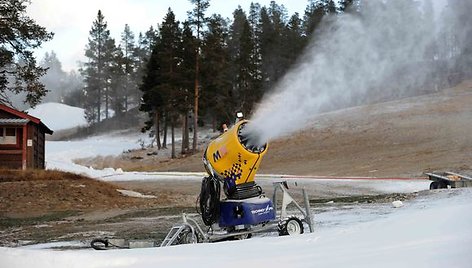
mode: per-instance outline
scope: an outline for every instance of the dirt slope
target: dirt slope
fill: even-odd
[[[9,218],[12,217],[17,218],[39,216],[43,216],[49,213],[83,211],[92,211],[101,209],[135,207],[146,207],[159,205],[159,202],[165,202],[166,198],[152,199],[134,198],[122,195],[117,189],[123,189],[118,186],[88,178],[80,175],[56,171],[32,171],[0,170],[0,220],[5,217]]]
[[[352,108],[318,116],[309,128],[283,140],[272,142],[270,150],[263,162],[262,172],[273,173],[329,175],[362,176],[420,176],[422,172],[429,170],[448,169],[470,169],[472,156],[472,104],[472,80],[461,84],[456,87],[433,94],[384,103]]]

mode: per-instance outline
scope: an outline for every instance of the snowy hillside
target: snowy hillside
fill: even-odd
[[[54,131],[57,131],[72,128],[79,126],[84,126],[88,124],[84,117],[84,109],[71,106],[59,103],[45,103],[43,104],[38,104],[35,108],[27,110],[28,114],[38,118],[47,126]]]

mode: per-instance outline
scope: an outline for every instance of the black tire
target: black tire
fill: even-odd
[[[448,184],[444,181],[439,181],[438,184],[438,189],[446,189],[448,186]]]
[[[431,182],[430,186],[430,190],[438,189],[439,185],[440,184],[436,181],[432,181],[434,182]]]
[[[291,217],[279,223],[279,235],[283,236],[286,235],[290,235],[303,234],[304,230],[304,228],[302,222],[299,218],[295,217]]]

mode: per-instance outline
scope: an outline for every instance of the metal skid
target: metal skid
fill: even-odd
[[[302,188],[305,209],[301,207],[288,192],[288,185],[286,181],[273,183],[274,188],[273,201],[275,211],[278,215],[278,219],[257,225],[246,225],[236,226],[230,229],[226,228],[220,229],[210,227],[207,232],[203,231],[198,222],[190,217],[186,213],[182,214],[182,222],[172,227],[160,246],[163,247],[180,244],[197,243],[202,243],[215,242],[230,239],[242,239],[247,238],[256,233],[271,232],[278,231],[280,235],[288,235],[292,234],[290,226],[297,222],[301,224],[303,222],[307,224],[310,232],[314,231],[313,221],[308,198],[305,189]],[[303,216],[301,219],[295,216],[289,216],[287,212],[287,208],[292,202]],[[277,213],[277,205],[278,191],[282,194],[280,213]],[[303,226],[299,226],[299,229],[295,228],[296,232],[303,233]]]

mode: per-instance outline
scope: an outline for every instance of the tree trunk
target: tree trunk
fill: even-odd
[[[101,94],[100,84],[98,89],[97,106],[97,123],[101,121],[101,96],[102,92]]]
[[[199,69],[199,46],[197,46],[196,60],[195,73],[195,86],[194,107],[194,123],[193,136],[193,140],[192,149],[194,153],[198,151],[197,144],[198,140],[197,136],[198,132],[198,112],[199,92],[199,81],[198,77]]]
[[[172,142],[171,157],[172,159],[176,158],[175,149],[175,142],[174,127],[175,123],[174,120],[174,116],[171,116],[171,144]]]
[[[187,150],[188,146],[188,128],[187,124],[188,122],[187,117],[185,112],[184,115],[182,117],[182,137],[181,150],[181,154],[185,154]]]
[[[105,119],[108,119],[109,115],[109,90],[108,85],[105,89]]]
[[[164,124],[163,131],[163,137],[162,148],[167,149],[167,132],[168,124],[167,126],[168,121],[167,114],[163,117]]]
[[[159,151],[161,149],[160,136],[160,128],[159,121],[160,123],[159,113],[157,110],[155,113],[155,124],[154,122],[155,127],[155,131],[156,143]]]

